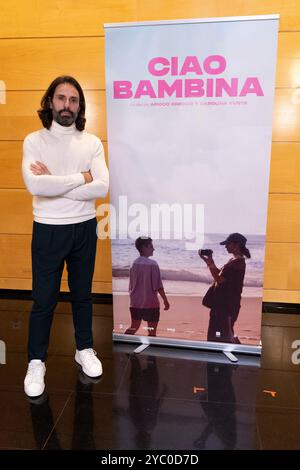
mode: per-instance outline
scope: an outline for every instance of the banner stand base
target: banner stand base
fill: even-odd
[[[124,334],[122,333],[113,333],[113,342],[138,343],[139,347],[144,346],[162,346],[180,348],[202,350],[207,350],[224,353],[233,353],[261,356],[261,346],[258,346],[242,344],[214,342],[201,341],[182,339],[177,339],[162,337],[154,337]]]
[[[224,350],[222,351],[225,356],[232,362],[238,362],[238,358],[233,354],[229,351]]]
[[[136,348],[133,352],[134,354],[138,354],[142,352],[147,348],[149,347],[149,344],[141,344],[140,346]]]

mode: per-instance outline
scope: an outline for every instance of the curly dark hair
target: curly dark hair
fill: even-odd
[[[79,103],[80,109],[75,123],[77,130],[82,131],[84,130],[86,120],[85,115],[85,111],[86,105],[83,91],[80,85],[75,78],[70,76],[64,75],[60,76],[53,80],[41,100],[41,108],[37,111],[42,123],[45,128],[50,129],[53,119],[52,111],[50,107],[50,104],[55,92],[57,86],[61,84],[67,83],[71,85],[76,88],[79,94]]]

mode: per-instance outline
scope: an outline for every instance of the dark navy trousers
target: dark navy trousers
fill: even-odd
[[[29,328],[28,353],[29,360],[38,359],[46,361],[50,333],[54,310],[58,301],[62,273],[66,262],[68,274],[68,283],[71,295],[73,321],[75,332],[76,348],[80,350],[93,347],[92,326],[92,299],[91,294],[95,260],[97,236],[96,232],[97,220],[95,218],[84,222],[65,225],[52,225],[33,222],[32,249],[32,277],[33,281],[32,292],[34,302],[30,317]]]

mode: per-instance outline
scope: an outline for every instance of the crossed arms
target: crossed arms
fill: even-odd
[[[34,196],[51,197],[55,197],[59,196],[70,199],[81,201],[91,200],[106,196],[109,182],[108,171],[105,161],[103,147],[99,139],[96,140],[95,151],[92,158],[90,170],[63,176],[60,176],[51,174],[47,167],[36,159],[37,153],[30,139],[25,139],[23,149],[23,156],[22,171],[25,184],[30,193]]]

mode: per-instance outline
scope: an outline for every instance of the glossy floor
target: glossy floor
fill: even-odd
[[[292,357],[296,340],[300,338],[300,316],[268,313],[263,315],[263,358],[239,355],[239,363],[233,364],[221,353],[158,347],[150,347],[138,355],[132,353],[137,345],[111,342],[112,318],[112,305],[95,305],[94,327],[95,347],[104,365],[104,376],[99,380],[89,380],[74,364],[73,326],[69,303],[59,303],[53,324],[46,377],[46,393],[38,400],[29,400],[23,393],[23,382],[27,364],[26,352],[27,326],[31,302],[1,299],[0,304],[0,339],[6,343],[6,364],[0,365],[0,449],[207,449],[300,449],[300,365]]]

